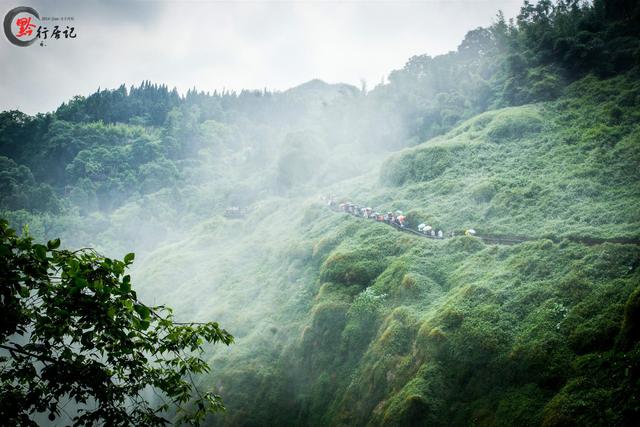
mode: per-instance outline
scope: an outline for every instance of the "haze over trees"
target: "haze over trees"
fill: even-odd
[[[13,235],[4,224],[3,263],[9,263],[19,250],[35,262],[69,267],[71,259],[97,270],[121,292],[123,273],[115,260],[134,250],[140,256],[131,273],[141,296],[172,305],[179,321],[219,320],[238,340],[228,351],[215,346],[202,357],[214,369],[201,383],[223,397],[227,412],[202,419],[212,425],[457,425],[632,426],[640,416],[640,272],[640,247],[631,243],[581,244],[574,237],[640,239],[640,8],[636,1],[542,1],[524,4],[516,19],[508,22],[499,13],[491,27],[471,29],[456,51],[440,56],[417,55],[372,90],[314,80],[283,92],[253,91],[204,93],[194,89],[182,95],[165,86],[148,82],[76,97],[50,113],[29,116],[17,111],[0,112],[0,211],[15,230],[26,226],[38,242],[62,236],[69,248],[91,246],[111,255],[107,259],[90,252],[73,253]],[[467,235],[439,241],[416,238],[381,224],[330,212],[318,197],[327,193],[384,211],[403,210],[409,224],[427,223],[447,231],[475,230],[500,235],[525,235],[533,240],[515,245],[492,245]],[[222,213],[231,205],[248,209],[245,219],[226,219]],[[134,309],[124,319],[149,322]]]

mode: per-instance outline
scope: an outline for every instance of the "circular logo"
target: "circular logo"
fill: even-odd
[[[10,10],[5,16],[4,21],[4,31],[6,36],[11,43],[17,46],[24,47],[31,45],[37,39],[37,29],[39,25],[40,19],[38,12],[33,8],[25,6],[21,6]]]

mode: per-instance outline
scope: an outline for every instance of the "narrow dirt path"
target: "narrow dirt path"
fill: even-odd
[[[512,235],[501,235],[475,234],[473,237],[479,238],[487,243],[492,244],[512,245],[530,241],[545,239],[550,240],[556,243],[566,240],[591,246],[606,243],[625,244],[640,245],[640,238],[628,238],[624,237],[612,238],[602,238],[579,236],[572,236],[554,237],[544,236],[536,237]],[[382,222],[400,231],[416,235],[425,238],[436,240],[443,240],[458,236],[464,235],[463,231],[453,236],[447,236],[439,237],[430,235],[411,228],[386,221],[378,221],[374,218],[370,218],[355,214],[332,207],[331,210],[338,213],[345,213],[360,219],[367,219],[378,222]]]

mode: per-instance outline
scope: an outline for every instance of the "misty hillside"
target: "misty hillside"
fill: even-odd
[[[223,320],[237,335],[237,346],[213,358],[214,380],[226,398],[229,413],[220,420],[229,425],[361,425],[408,425],[418,418],[430,425],[466,425],[470,419],[481,425],[592,425],[623,425],[637,395],[637,346],[629,345],[633,308],[637,301],[639,246],[603,243],[591,247],[562,240],[563,236],[636,237],[639,223],[638,131],[633,112],[612,126],[608,108],[619,96],[613,88],[630,82],[625,78],[595,84],[591,78],[575,83],[558,101],[492,111],[462,123],[449,133],[391,156],[371,175],[326,189],[343,199],[364,201],[382,211],[404,209],[411,227],[423,221],[448,231],[474,227],[480,232],[534,237],[534,241],[510,246],[485,244],[479,238],[463,236],[435,241],[397,231],[385,224],[332,211],[316,196],[304,199],[274,199],[258,204],[245,220],[211,218],[173,246],[157,250],[136,274],[144,288],[163,293],[182,310]],[[172,267],[187,262],[193,264],[188,278]],[[617,407],[609,419],[600,412],[601,407]],[[561,111],[576,102],[569,119]],[[603,134],[617,135],[613,145]],[[603,129],[596,140],[593,126]],[[246,400],[259,401],[247,409]]]
[[[195,89],[183,94],[151,82],[75,97],[54,112],[30,116],[17,111],[0,112],[0,211],[12,226],[43,240],[60,236],[68,248],[90,246],[114,256],[136,251],[132,275],[139,296],[150,303],[171,305],[181,321],[218,321],[236,337],[233,346],[207,349],[212,370],[200,383],[221,395],[227,411],[207,418],[206,425],[243,426],[634,426],[640,416],[640,86],[639,9],[635,2],[596,1],[591,4],[541,2],[524,5],[515,23],[498,16],[493,26],[470,31],[455,52],[435,57],[417,55],[371,90],[313,80],[283,92],[255,91],[203,93]],[[329,198],[338,204],[350,202],[384,213],[402,211],[405,229],[328,207]],[[412,232],[422,223],[444,232],[442,239],[431,239]],[[229,207],[241,207],[245,215],[228,215]]]

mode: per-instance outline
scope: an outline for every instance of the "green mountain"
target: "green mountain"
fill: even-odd
[[[64,244],[74,247],[89,245],[115,256],[136,250],[133,282],[144,302],[172,305],[179,320],[218,321],[237,338],[234,346],[210,350],[211,374],[201,382],[221,395],[228,411],[206,421],[211,425],[532,426],[634,426],[640,417],[640,11],[635,1],[556,2],[525,3],[515,23],[498,16],[494,25],[469,32],[457,50],[438,57],[416,56],[371,91],[314,80],[284,92],[252,91],[178,94],[165,86],[144,82],[138,87],[104,90],[66,102],[55,112],[31,117],[15,111],[0,113],[0,211],[15,226],[43,238],[62,236]],[[409,230],[425,223],[445,232],[446,238],[432,239],[376,221],[329,209],[327,195],[384,212],[402,210]],[[225,208],[239,206],[248,212],[241,218],[225,217]],[[463,235],[471,227],[478,236]]]
[[[638,292],[640,248],[637,244],[581,244],[568,239],[576,236],[600,238],[637,238],[640,215],[638,103],[615,120],[610,112],[624,98],[640,99],[640,85],[634,74],[603,81],[588,77],[573,84],[557,101],[491,111],[470,119],[442,136],[394,154],[370,174],[324,189],[346,199],[359,201],[383,210],[405,209],[410,227],[424,221],[444,230],[476,229],[479,233],[528,236],[532,241],[511,245],[486,244],[480,238],[464,236],[435,240],[400,232],[386,224],[329,210],[316,193],[310,198],[272,198],[255,205],[246,220],[210,218],[174,245],[156,250],[136,275],[145,288],[167,296],[181,311],[195,313],[197,318],[218,318],[236,334],[237,345],[212,358],[213,380],[223,395],[229,411],[217,421],[225,425],[556,425],[631,425],[638,410]],[[189,278],[174,266],[190,264]]]

